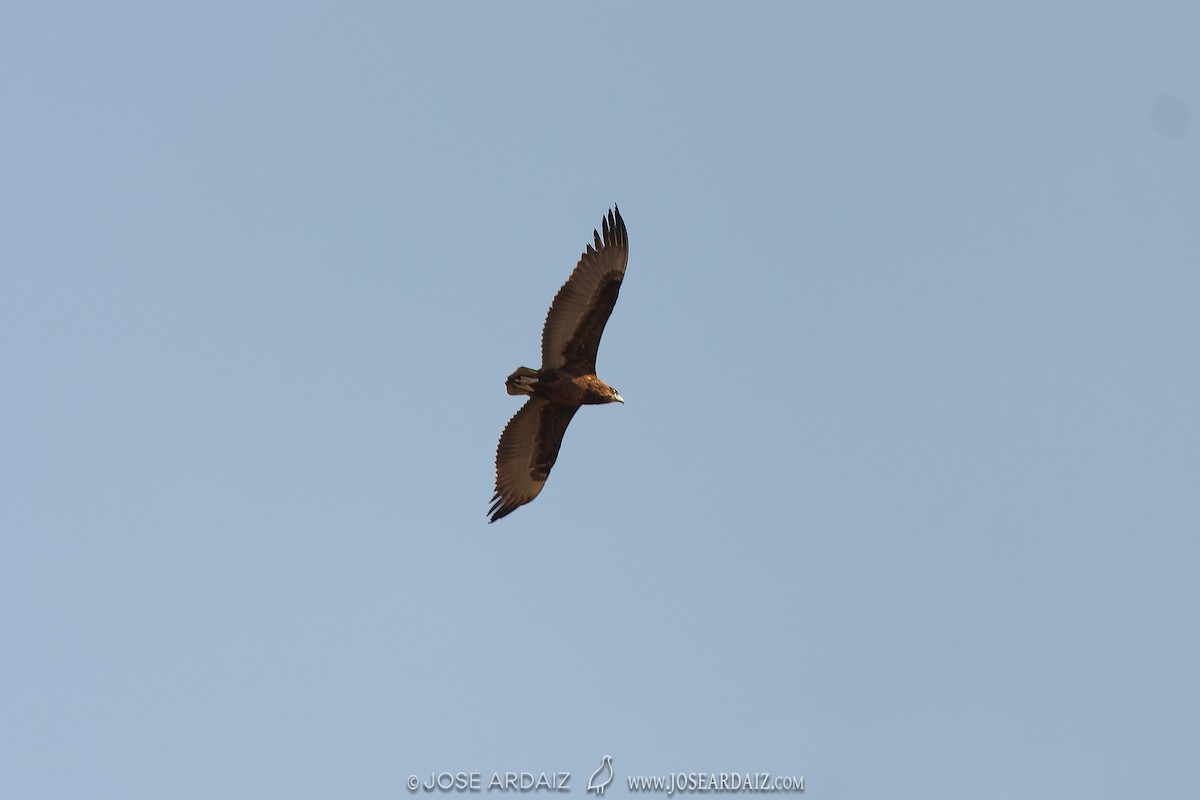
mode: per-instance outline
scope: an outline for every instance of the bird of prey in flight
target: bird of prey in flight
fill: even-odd
[[[619,393],[596,375],[596,355],[603,332],[618,296],[628,260],[628,234],[616,205],[602,220],[602,234],[594,230],[594,245],[589,244],[575,268],[552,302],[543,328],[541,369],[519,367],[505,381],[509,395],[529,395],[529,399],[507,424],[499,440],[496,458],[496,489],[489,512],[492,523],[533,500],[539,494],[557,458],[567,426],[581,405],[625,402]]]

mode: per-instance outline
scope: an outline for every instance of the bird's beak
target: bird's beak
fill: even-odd
[[[622,396],[620,394],[614,393],[614,398],[613,396],[614,401],[624,404],[624,400]]]

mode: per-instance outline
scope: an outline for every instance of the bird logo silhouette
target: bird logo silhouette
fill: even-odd
[[[594,792],[599,796],[603,796],[606,788],[612,782],[613,778],[612,758],[609,754],[602,757],[602,765],[590,776],[586,790],[588,792]]]

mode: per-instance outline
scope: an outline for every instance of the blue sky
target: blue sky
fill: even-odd
[[[1197,567],[1200,563],[1200,147],[1200,8],[1190,3],[505,3],[11,3],[0,28],[0,487],[0,794],[26,798],[366,798],[408,796],[407,777],[445,771],[571,772],[573,795],[609,753],[622,796],[627,776],[719,771],[805,776],[807,795],[823,797],[1168,797],[1190,792],[1200,733]],[[546,307],[611,204],[619,202],[632,242],[627,278],[600,351],[599,372],[627,401],[578,413],[546,490],[534,503],[489,527],[495,440],[520,403],[502,385],[517,364],[535,365]]]

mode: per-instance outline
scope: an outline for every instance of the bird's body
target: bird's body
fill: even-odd
[[[614,208],[602,222],[603,239],[598,231],[569,278],[556,295],[543,328],[541,369],[519,367],[506,381],[507,393],[531,397],[510,421],[501,436],[496,457],[496,492],[489,512],[491,523],[534,499],[540,491],[556,459],[567,426],[580,406],[624,401],[617,391],[597,377],[595,363],[599,342],[618,295],[628,257],[628,235],[618,209]]]
[[[533,370],[521,366],[506,382],[508,393],[512,395],[527,394],[565,405],[589,405],[623,401],[612,387],[608,386],[593,373],[574,375],[562,370]]]

